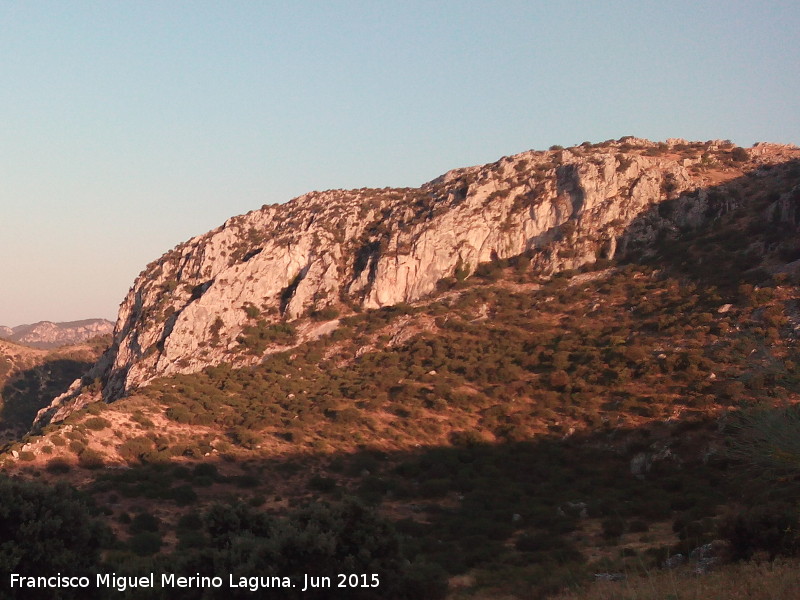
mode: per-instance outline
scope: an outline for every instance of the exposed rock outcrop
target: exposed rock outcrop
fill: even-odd
[[[692,143],[675,139],[662,144],[626,137],[620,141],[545,152],[529,151],[487,165],[454,170],[418,188],[338,190],[309,193],[284,204],[268,206],[230,219],[221,227],[185,242],[146,267],[136,280],[121,306],[111,348],[91,374],[103,381],[103,398],[111,401],[161,375],[193,372],[220,362],[247,364],[261,360],[268,350],[247,348],[247,337],[254,332],[269,333],[271,327],[309,313],[358,306],[368,309],[417,300],[434,291],[440,279],[472,273],[479,263],[528,253],[533,267],[546,275],[626,252],[642,252],[663,230],[691,228],[734,207],[729,198],[709,193],[705,167],[729,161],[716,172],[728,177],[800,155],[796,148],[761,145],[747,151],[747,165],[730,162],[732,144],[721,142]],[[74,406],[90,400],[77,384],[39,418],[60,418]],[[666,209],[648,210],[658,203]]]

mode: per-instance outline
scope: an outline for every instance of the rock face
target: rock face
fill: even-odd
[[[642,251],[663,229],[692,227],[728,209],[706,192],[709,181],[695,165],[718,164],[730,156],[732,145],[721,142],[691,143],[675,139],[662,144],[624,137],[620,141],[545,152],[529,151],[487,165],[454,170],[418,188],[338,190],[309,193],[284,204],[268,206],[230,219],[221,227],[185,242],[147,266],[138,277],[121,305],[112,346],[91,374],[102,379],[104,400],[111,401],[161,375],[193,372],[224,361],[243,365],[261,360],[265,352],[244,352],[246,334],[314,312],[324,315],[358,306],[366,309],[413,301],[433,292],[441,278],[469,276],[480,263],[528,253],[532,267],[545,274],[575,267],[623,252]],[[765,145],[749,151],[749,168],[798,156],[796,148]],[[58,417],[81,389],[78,385],[39,417]],[[656,204],[669,201],[669,212],[648,210]],[[741,173],[740,167],[730,166],[731,177]]]
[[[32,324],[22,325],[15,327],[0,327],[0,337],[18,343],[39,348],[53,348],[63,345],[79,343],[96,336],[112,334],[114,326],[113,322],[103,319],[88,319],[79,321],[54,323],[49,321],[43,321]]]

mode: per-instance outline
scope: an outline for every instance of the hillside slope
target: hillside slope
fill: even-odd
[[[107,346],[107,339],[96,338],[86,343],[60,347],[56,350],[45,350],[0,340],[0,443],[18,439],[29,429],[37,412],[48,404],[54,395],[62,393],[76,377],[80,377],[95,363]]]

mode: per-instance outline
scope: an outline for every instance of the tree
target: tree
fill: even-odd
[[[110,531],[91,515],[87,506],[75,490],[64,484],[50,487],[34,482],[20,481],[0,476],[0,571],[28,576],[52,576],[58,573],[79,576],[92,576],[98,569],[101,545],[111,539]],[[25,598],[52,598],[52,590],[42,589],[29,589],[25,591]],[[89,597],[89,590],[73,589],[62,589],[60,598]]]
[[[731,428],[733,434],[730,441],[730,452],[732,456],[754,467],[758,472],[776,478],[787,473],[800,474],[800,406],[793,405],[776,408],[771,407],[742,410],[734,416]]]
[[[435,567],[410,563],[403,554],[402,539],[390,523],[356,500],[348,500],[335,505],[321,503],[298,509],[285,518],[278,518],[256,510],[246,504],[214,505],[206,514],[204,520],[206,532],[211,541],[211,547],[175,557],[174,562],[165,568],[177,573],[212,572],[230,573],[234,578],[252,575],[290,577],[299,587],[282,589],[280,596],[289,600],[295,598],[307,600],[345,597],[354,600],[427,598],[433,600],[444,597],[447,587],[443,573]],[[371,574],[376,574],[380,583],[378,587],[337,588],[336,573]],[[334,587],[301,592],[305,574],[331,577]],[[220,598],[252,598],[251,592],[226,589]],[[217,597],[214,591],[207,597]],[[179,592],[174,598],[184,598]]]
[[[731,157],[733,161],[738,162],[745,162],[749,160],[749,154],[744,148],[740,147],[735,147],[731,152]]]

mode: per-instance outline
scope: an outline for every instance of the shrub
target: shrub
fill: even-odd
[[[159,530],[160,520],[150,513],[139,513],[132,518],[129,529],[132,534],[143,532],[155,532]]]
[[[565,390],[570,383],[570,378],[567,372],[563,370],[555,370],[550,374],[549,381],[551,387],[556,390]]]
[[[184,484],[171,488],[168,492],[168,497],[174,501],[179,506],[187,506],[196,502],[198,498],[197,494],[189,484]]]
[[[311,317],[315,320],[322,321],[329,321],[337,318],[340,314],[339,310],[332,306],[329,306],[321,309],[316,310],[311,313]]]
[[[207,546],[208,542],[207,538],[201,531],[187,530],[179,530],[177,535],[178,537],[178,550],[191,550]]]
[[[78,463],[80,466],[86,469],[95,469],[102,468],[104,464],[104,458],[102,454],[94,450],[87,448],[80,453]]]
[[[77,440],[72,440],[69,444],[69,449],[76,454],[79,454],[84,451],[85,445],[81,442]]]
[[[261,443],[261,436],[246,428],[240,427],[235,430],[232,435],[234,442],[243,447],[249,449],[254,449]]]
[[[736,560],[748,559],[757,551],[762,550],[768,553],[771,560],[780,555],[789,556],[797,554],[800,549],[800,532],[797,511],[792,505],[777,503],[768,503],[728,517],[720,526],[720,535],[730,542],[732,558]]]
[[[211,335],[210,342],[213,346],[217,346],[220,341],[220,331],[224,325],[224,321],[218,315],[214,322],[211,326],[209,330]]]
[[[740,411],[735,417],[731,426],[730,453],[733,457],[743,460],[759,472],[777,477],[788,472],[796,473],[800,472],[800,405],[778,408],[767,407]]]
[[[67,460],[62,457],[56,457],[49,460],[46,465],[46,470],[51,473],[56,474],[63,474],[69,472],[71,469],[71,464]]]
[[[143,427],[147,429],[151,429],[155,426],[152,420],[146,417],[142,411],[138,410],[131,415],[131,420],[139,424]]]
[[[450,434],[450,441],[455,446],[465,446],[469,447],[482,444],[484,441],[480,434],[476,431],[472,430],[467,430],[463,431],[455,431]]]
[[[237,338],[237,341],[252,354],[260,354],[264,352],[269,345],[274,344],[286,345],[294,343],[296,336],[296,331],[294,326],[289,323],[284,323],[268,324],[264,319],[258,320],[255,326],[245,326],[242,331],[242,335]]]
[[[203,525],[202,517],[195,511],[182,515],[177,524],[178,531],[190,530],[193,531],[200,530]]]
[[[195,420],[195,416],[186,406],[180,405],[172,406],[167,408],[164,413],[167,418],[181,424],[193,424]]]
[[[154,448],[154,442],[150,438],[143,436],[128,439],[119,446],[118,451],[120,455],[124,460],[129,461],[142,460],[144,456]]]
[[[129,547],[131,551],[140,556],[149,556],[155,554],[161,549],[162,543],[162,539],[160,533],[150,532],[142,532],[131,537],[128,542]]]
[[[256,306],[251,303],[246,303],[242,308],[249,319],[255,319],[260,316],[261,312]]]
[[[192,475],[196,477],[209,477],[215,480],[218,476],[218,470],[216,466],[210,463],[198,463],[192,470]]]
[[[65,485],[50,487],[31,482],[17,481],[0,476],[0,526],[4,548],[0,555],[4,571],[35,574],[64,573],[89,573],[98,565],[100,546],[110,540],[110,532],[91,516],[85,503],[75,490]],[[80,596],[73,594],[65,593],[60,597],[75,598]],[[50,597],[31,594],[27,597]]]
[[[380,579],[380,587],[373,589],[363,588],[346,595],[364,600],[425,598],[429,600],[444,598],[447,588],[442,571],[433,568],[423,569],[412,563],[404,555],[400,538],[392,526],[375,512],[353,500],[335,506],[319,503],[293,512],[286,519],[279,519],[257,511],[245,504],[215,505],[205,514],[206,532],[211,540],[214,567],[235,576],[266,572],[301,578],[311,564],[319,572],[376,573]],[[289,600],[298,600],[307,596],[298,589],[282,589],[282,596]],[[187,573],[198,569],[190,568]]]
[[[735,162],[745,162],[749,160],[749,154],[744,148],[740,147],[735,147],[731,152],[731,159]]]
[[[111,422],[103,417],[92,417],[85,420],[84,425],[89,429],[99,431],[111,426]]]
[[[603,536],[607,538],[617,538],[623,535],[625,528],[625,522],[620,518],[606,518],[602,523]]]

